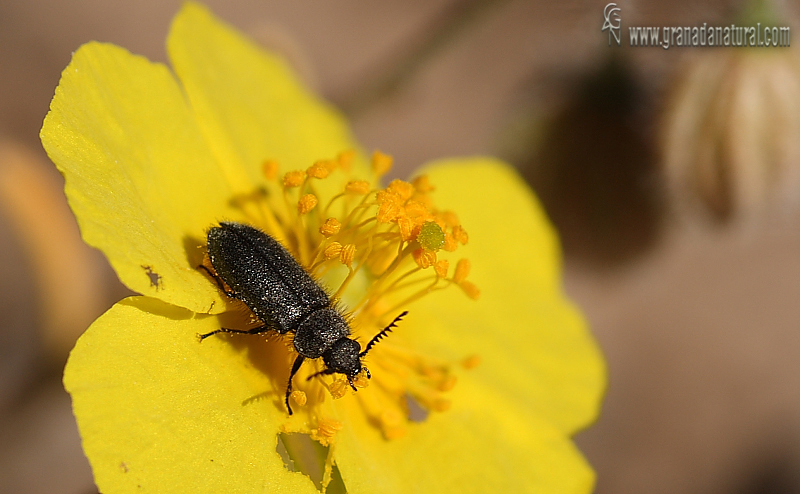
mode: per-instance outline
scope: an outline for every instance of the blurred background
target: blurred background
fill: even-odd
[[[623,47],[609,46],[608,32],[601,31],[605,1],[453,0],[297,1],[211,0],[206,3],[222,18],[288,58],[309,85],[344,110],[365,148],[393,153],[401,178],[428,160],[446,156],[493,154],[513,162],[534,187],[560,233],[565,253],[565,290],[584,310],[608,360],[610,383],[601,419],[576,440],[598,473],[597,493],[800,493],[800,187],[800,61],[795,47],[750,49],[629,47],[628,26],[772,25],[798,27],[800,5],[791,1],[693,0],[619,0]],[[156,61],[166,61],[164,39],[179,2],[0,1],[0,429],[0,493],[96,493],[60,376],[72,344],[93,319],[126,294],[101,254],[83,245],[63,194],[63,181],[42,151],[37,134],[62,71],[76,47],[90,40],[110,41]]]

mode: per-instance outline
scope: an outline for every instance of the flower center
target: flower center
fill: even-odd
[[[266,161],[262,168],[268,187],[258,195],[236,199],[252,222],[280,240],[315,279],[328,288],[333,302],[346,316],[352,330],[351,338],[360,342],[362,348],[410,304],[431,293],[453,286],[459,286],[469,298],[478,299],[479,289],[468,280],[470,264],[467,259],[458,259],[453,270],[447,257],[468,241],[468,236],[454,212],[436,209],[433,200],[434,187],[424,175],[410,181],[394,180],[385,189],[373,186],[391,168],[392,158],[379,152],[372,155],[373,182],[353,179],[337,189],[329,178],[336,172],[349,170],[354,152],[342,152],[336,159],[318,161],[306,170],[294,170],[280,174],[278,162]],[[368,391],[352,392],[346,375],[308,377],[325,369],[322,359],[304,365],[294,378],[294,389],[290,398],[295,414],[287,420],[283,432],[304,432],[323,445],[331,445],[338,431],[347,425],[339,421],[330,402],[346,396],[353,397],[368,420],[389,440],[404,435],[410,421],[420,420],[426,413],[445,411],[450,403],[444,394],[456,384],[452,362],[445,362],[417,352],[403,344],[401,321],[396,336],[382,340],[371,349],[364,363],[372,377]],[[362,372],[354,381],[355,388],[367,388],[367,372]],[[474,358],[461,363],[468,367],[476,365]],[[293,345],[287,344],[291,351],[286,361],[293,361]]]

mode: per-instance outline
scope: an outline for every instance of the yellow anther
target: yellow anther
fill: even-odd
[[[462,259],[458,261],[456,266],[453,278],[453,282],[460,284],[466,279],[469,274],[471,267],[471,262],[467,259]]]
[[[300,390],[295,390],[291,393],[290,397],[293,402],[299,406],[304,406],[307,402],[307,396],[305,392]]]
[[[439,412],[443,412],[449,410],[451,406],[451,401],[447,399],[443,398],[436,398],[431,404],[431,408],[435,411]]]
[[[445,251],[452,252],[456,250],[458,246],[458,243],[454,236],[449,232],[445,232],[445,241],[442,247]]]
[[[409,218],[405,216],[400,216],[402,217],[397,218],[397,224],[400,230],[400,234],[403,241],[408,241],[414,238],[416,235],[414,222]]]
[[[454,212],[450,211],[445,211],[440,213],[439,212],[439,217],[444,221],[447,226],[454,227],[460,224],[459,220],[457,216]]]
[[[279,169],[279,165],[277,161],[273,160],[265,160],[262,164],[262,173],[267,180],[272,181],[276,179]]]
[[[343,170],[348,171],[350,170],[351,166],[356,154],[354,150],[350,149],[352,150],[347,150],[340,153],[337,157],[338,164]]]
[[[462,281],[459,285],[470,298],[474,300],[478,299],[480,295],[480,290],[477,286],[472,283],[468,281]]]
[[[319,434],[328,437],[332,437],[345,426],[343,423],[334,419],[324,418],[319,421],[318,425],[318,429]]]
[[[348,244],[343,246],[341,250],[340,257],[341,262],[350,268],[355,257],[356,247],[354,244]]]
[[[308,176],[319,179],[327,178],[331,171],[329,164],[331,162],[324,160],[315,162],[311,167],[307,169]]]
[[[337,379],[331,384],[329,389],[331,394],[334,399],[339,399],[345,396],[349,385],[347,381],[343,379]]]
[[[436,263],[436,253],[422,248],[413,251],[413,257],[418,266],[424,269],[428,268]]]
[[[481,362],[481,357],[478,355],[472,355],[462,360],[461,364],[464,368],[469,370],[477,367]]]
[[[316,196],[312,194],[304,194],[298,202],[298,212],[302,215],[306,214],[315,208],[318,203]]]
[[[387,440],[391,440],[398,439],[403,437],[408,433],[407,428],[403,427],[396,427],[394,428],[384,428],[383,431],[384,436]]]
[[[323,236],[328,237],[332,236],[336,234],[340,231],[341,227],[341,222],[335,218],[330,217],[319,227],[319,231]]]
[[[415,190],[413,185],[411,183],[398,179],[394,179],[386,189],[396,194],[404,201],[410,199],[413,195]]]
[[[389,199],[382,201],[379,198],[379,208],[376,215],[377,219],[380,223],[387,223],[396,219],[401,211],[401,207],[396,200]]]
[[[329,244],[323,251],[323,255],[326,260],[329,260],[339,258],[343,249],[341,243],[334,241]]]
[[[371,162],[372,169],[379,177],[385,174],[391,169],[393,162],[393,158],[376,150],[373,154]]]
[[[437,275],[442,278],[446,278],[448,273],[449,267],[449,261],[445,260],[438,260],[434,265],[434,269]]]
[[[443,370],[441,366],[437,365],[433,365],[429,363],[424,363],[420,369],[422,374],[431,379],[436,380],[441,379],[445,375]]]
[[[371,186],[369,182],[361,180],[349,181],[345,187],[345,192],[350,194],[361,195],[365,195],[371,190]]]
[[[354,384],[356,388],[362,389],[367,387],[369,383],[369,381],[364,373],[360,373],[354,380]]]
[[[418,193],[426,194],[434,190],[435,188],[430,182],[428,175],[421,175],[416,177],[411,181]]]
[[[391,408],[387,408],[382,411],[379,418],[382,427],[387,428],[396,428],[404,423],[405,418],[397,409]]]
[[[334,438],[338,431],[340,431],[345,425],[341,422],[333,419],[323,418],[318,421],[316,429],[312,429],[311,434],[311,438],[319,442],[324,446],[332,444]]]
[[[466,245],[468,242],[468,235],[466,231],[461,225],[456,225],[453,229],[453,235],[455,239],[463,245]]]
[[[431,217],[427,206],[421,202],[413,200],[409,200],[405,205],[404,210],[405,210],[405,214],[411,218],[413,218],[421,224],[427,219]]]
[[[306,178],[306,172],[301,170],[297,170],[295,171],[291,171],[285,174],[283,179],[283,183],[284,187],[289,188],[293,188],[298,187],[303,184]]]
[[[455,386],[457,382],[457,376],[449,375],[440,382],[437,387],[440,391],[445,392],[452,390]]]

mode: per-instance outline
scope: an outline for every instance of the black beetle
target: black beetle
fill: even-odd
[[[278,241],[258,229],[241,223],[221,222],[219,227],[211,227],[207,237],[208,255],[215,272],[201,265],[227,296],[243,301],[263,324],[250,330],[222,328],[200,336],[201,340],[218,333],[258,334],[274,330],[280,334],[295,333],[293,343],[298,354],[292,366],[284,400],[290,415],[292,411],[289,401],[292,388],[292,380],[306,358],[323,358],[326,369],[311,376],[339,373],[347,376],[351,387],[355,390],[354,379],[363,369],[370,378],[369,372],[360,361],[378,341],[386,335],[407,312],[403,312],[373,338],[362,352],[359,343],[349,337],[351,330],[347,319],[332,302],[328,294]]]

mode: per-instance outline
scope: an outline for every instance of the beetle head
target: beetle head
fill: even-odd
[[[346,375],[352,387],[354,380],[362,370],[361,357],[360,353],[361,347],[357,341],[344,337],[336,341],[322,356],[324,362],[327,368],[318,374],[325,374],[340,373]]]

